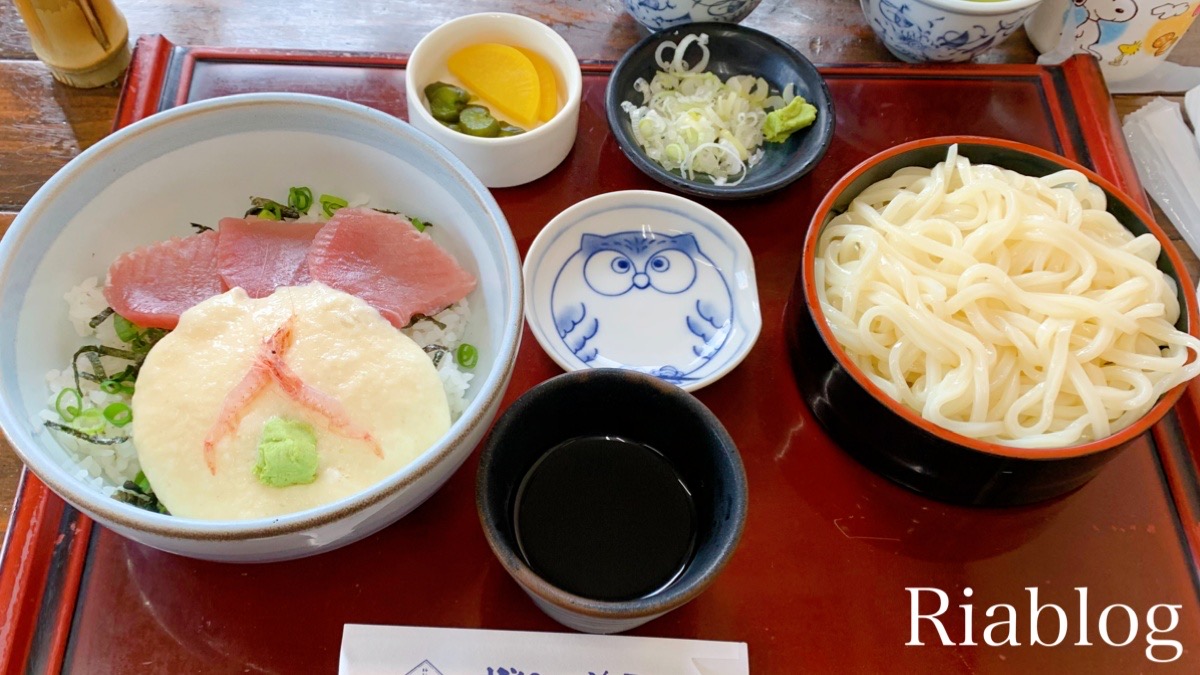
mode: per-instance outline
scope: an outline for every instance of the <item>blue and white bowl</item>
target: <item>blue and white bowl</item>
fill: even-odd
[[[691,392],[708,385],[732,370],[746,356],[758,337],[762,324],[752,255],[742,236],[717,213],[685,198],[657,191],[622,191],[600,195],[575,204],[552,219],[533,242],[524,262],[527,320],[539,344],[563,369],[619,368],[651,374]]]
[[[761,0],[623,0],[625,6],[630,15],[639,23],[653,32],[693,22],[723,22],[736,23],[742,20],[755,9]]]
[[[1019,28],[1041,0],[1001,0],[988,2],[975,0],[860,0],[867,21],[888,50],[896,57],[907,62],[967,62],[1004,41]]]
[[[105,138],[69,163],[36,193],[0,243],[0,426],[27,467],[62,498],[103,526],[142,544],[180,555],[229,562],[265,562],[311,555],[356,541],[394,522],[431,496],[470,455],[496,414],[513,368],[522,324],[518,250],[506,220],[487,188],[449,151],[399,119],[355,103],[310,95],[272,93],[231,96],[190,104],[146,118]],[[47,405],[46,372],[64,367],[81,341],[68,321],[63,295],[87,276],[103,276],[112,259],[138,246],[189,233],[188,222],[216,223],[223,216],[241,213],[250,194],[279,195],[298,183],[319,186],[333,194],[365,195],[390,204],[419,206],[429,220],[439,223],[441,244],[478,278],[478,287],[468,296],[473,312],[467,335],[480,354],[466,409],[442,439],[400,471],[364,491],[320,507],[283,516],[233,522],[200,520],[154,513],[114,500],[80,476],[80,465],[43,427],[38,413]]]

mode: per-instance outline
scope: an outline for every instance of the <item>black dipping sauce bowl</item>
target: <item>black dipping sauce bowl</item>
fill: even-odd
[[[1044,176],[1066,169],[1078,171],[1106,192],[1107,210],[1135,236],[1150,232],[1162,246],[1156,266],[1178,284],[1180,313],[1176,328],[1198,335],[1197,304],[1193,284],[1175,247],[1149,214],[1111,183],[1084,166],[1036,147],[1006,140],[968,136],[928,138],[895,146],[864,161],[836,183],[815,211],[805,242],[802,261],[785,314],[793,370],[806,403],[836,443],[870,469],[914,491],[944,502],[983,506],[1004,506],[1034,503],[1059,496],[1081,487],[1099,472],[1103,466],[1160,420],[1182,396],[1186,382],[1165,393],[1141,419],[1107,437],[1066,447],[1026,449],[974,439],[943,429],[897,401],[871,382],[837,342],[823,314],[816,291],[814,265],[820,231],[865,188],[907,166],[932,167],[945,160],[950,145],[958,144],[958,154],[977,164],[991,164],[1031,176]]]
[[[614,67],[606,90],[605,107],[608,123],[620,148],[635,166],[661,184],[688,195],[729,200],[757,197],[784,187],[810,172],[824,155],[832,141],[836,115],[828,87],[815,66],[794,47],[770,34],[735,24],[706,22],[686,24],[649,35],[630,49]],[[765,79],[774,93],[779,93],[790,83],[795,84],[794,91],[817,109],[817,118],[810,127],[796,131],[783,143],[763,143],[764,156],[737,185],[716,185],[706,176],[698,175],[691,181],[676,171],[669,171],[647,156],[634,137],[630,117],[620,106],[626,100],[641,107],[644,96],[633,86],[640,77],[650,82],[659,69],[655,55],[659,45],[666,40],[678,44],[685,36],[708,34],[709,62],[706,69],[726,81],[732,76],[751,75]],[[689,64],[696,64],[702,51],[693,44],[684,55]],[[663,57],[669,60],[675,53],[668,48]]]
[[[482,452],[477,479],[477,508],[487,541],[506,570],[547,615],[570,628],[589,633],[614,633],[629,630],[691,601],[710,585],[729,560],[742,535],[747,509],[747,484],[744,469],[734,442],[715,415],[691,394],[649,375],[617,369],[589,369],[562,374],[531,388],[500,416]],[[555,586],[532,569],[522,552],[514,518],[519,492],[527,475],[547,453],[568,441],[592,437],[618,438],[653,448],[666,460],[692,495],[694,544],[679,573],[662,588],[643,596],[624,600],[599,600],[578,595]],[[612,494],[614,512],[618,501],[631,497],[619,489]],[[639,551],[631,549],[626,552],[636,561]]]

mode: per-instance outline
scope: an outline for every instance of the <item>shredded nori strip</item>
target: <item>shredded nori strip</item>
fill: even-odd
[[[47,420],[43,423],[48,428],[59,431],[97,445],[115,445],[126,442],[130,440],[130,436],[117,436],[113,437],[92,435],[70,426]]]
[[[270,204],[278,207],[278,211],[283,219],[298,219],[303,215],[300,211],[288,205],[284,204],[266,198],[251,196],[250,200],[252,207],[246,211],[244,217],[248,217],[252,215],[257,215]]]
[[[442,360],[446,354],[450,353],[450,351],[447,347],[437,344],[430,344],[422,349],[428,354],[429,354],[435,368],[440,366]]]
[[[131,340],[125,340],[121,336],[121,330],[118,328],[118,337],[131,346],[133,352],[146,352],[160,339],[167,334],[167,330],[159,328],[141,328],[129,322],[130,327],[137,330],[136,336]],[[115,312],[113,308],[109,307],[90,319],[89,326],[94,330],[110,317],[115,316],[127,322],[129,321]],[[197,227],[205,227],[197,224],[193,223]],[[205,228],[210,230],[213,228]]]
[[[170,331],[158,328],[149,328],[142,331],[129,343],[132,350],[136,353],[141,354],[143,359],[145,354],[163,337]],[[140,359],[138,364],[140,368]]]
[[[193,222],[189,225],[196,229],[197,234],[202,233],[208,231],[213,231],[214,228],[198,223]]]
[[[133,361],[140,366],[140,362],[144,359],[144,355],[132,351],[122,350],[102,345],[85,345],[77,350],[72,358],[72,365],[76,390],[81,392],[80,381],[81,377],[96,382],[100,382],[108,378],[100,359],[101,355]],[[80,372],[78,358],[82,355],[86,356],[92,367],[92,373]]]
[[[158,499],[154,491],[146,490],[135,481],[125,481],[122,488],[113,493],[113,498],[121,502],[150,511],[170,515],[167,509]]]
[[[119,383],[130,382],[136,380],[137,375],[140,371],[141,363],[138,363],[128,366],[122,372],[112,376],[111,380]]]
[[[98,314],[89,320],[89,328],[95,329],[109,317],[114,314],[113,308],[107,307]]]
[[[412,315],[411,319],[407,327],[411,327],[419,321],[426,320],[431,322],[440,329],[442,330],[446,329],[446,325],[435,318],[424,314],[417,313],[417,314]]]
[[[409,220],[418,231],[423,231],[427,228],[433,226],[433,223],[424,220],[413,216],[409,216],[402,212],[383,208],[371,207],[372,210],[385,214],[401,216]]]

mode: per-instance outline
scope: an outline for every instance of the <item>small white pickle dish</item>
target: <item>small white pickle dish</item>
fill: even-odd
[[[522,185],[542,177],[557,167],[568,155],[575,141],[582,94],[582,73],[578,59],[568,43],[551,28],[531,18],[509,13],[491,12],[468,15],[446,22],[426,35],[415,47],[407,63],[405,90],[409,122],[450,150],[490,189]],[[449,128],[434,118],[424,94],[427,85],[440,81],[456,83],[449,70],[448,59],[461,49],[483,43],[498,43],[534,51],[543,57],[555,72],[559,108],[550,120],[517,135],[491,138],[471,136]]]

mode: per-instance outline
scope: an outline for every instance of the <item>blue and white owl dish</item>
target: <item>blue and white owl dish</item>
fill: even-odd
[[[738,365],[756,342],[762,323],[752,256],[742,236],[717,213],[685,198],[657,191],[621,191],[596,196],[573,205],[551,220],[532,243],[524,263],[527,321],[540,345],[563,369],[621,368],[648,373],[692,392],[717,380]]]

